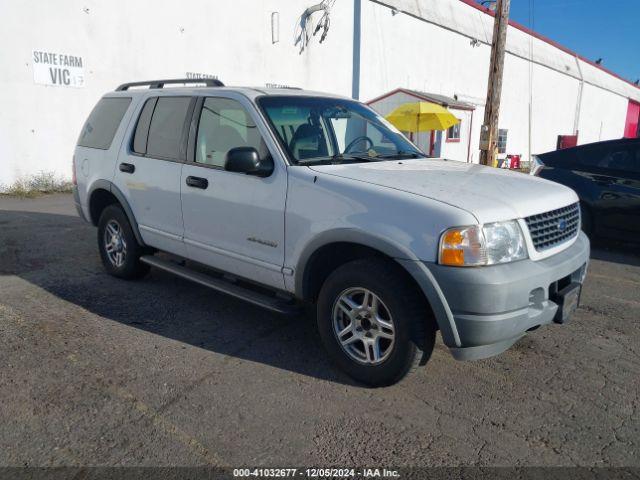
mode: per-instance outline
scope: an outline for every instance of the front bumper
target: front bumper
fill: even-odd
[[[435,278],[451,311],[458,340],[455,345],[448,345],[456,359],[467,360],[490,357],[507,349],[530,329],[557,321],[558,304],[553,301],[556,291],[570,283],[582,283],[586,274],[590,250],[589,239],[581,231],[575,242],[568,249],[540,261],[525,260],[503,265],[473,268],[460,268],[429,264],[428,268]]]

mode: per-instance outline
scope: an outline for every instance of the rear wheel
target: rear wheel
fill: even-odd
[[[400,268],[390,261],[379,259],[365,259],[351,262],[340,267],[327,278],[319,295],[317,309],[318,327],[323,344],[331,359],[352,378],[371,386],[386,386],[398,382],[414,367],[423,356],[430,357],[434,345],[436,329],[433,322],[429,320],[428,306],[416,287],[408,281]]]
[[[105,208],[100,217],[98,228],[98,244],[102,262],[108,273],[119,278],[129,279],[140,278],[149,272],[149,266],[139,260],[144,251],[142,247],[138,244],[126,214],[119,205],[113,204]]]

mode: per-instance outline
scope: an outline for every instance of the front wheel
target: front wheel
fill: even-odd
[[[423,358],[428,358],[433,350],[436,328],[430,319],[428,305],[416,287],[407,279],[400,266],[384,259],[365,259],[350,262],[338,268],[326,280],[319,294],[317,309],[318,328],[324,346],[333,362],[354,379],[368,385],[377,387],[391,385],[401,380]]]

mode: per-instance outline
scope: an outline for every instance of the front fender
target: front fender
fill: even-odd
[[[308,298],[308,269],[306,268],[315,252],[325,246],[335,243],[352,243],[368,247],[380,252],[393,259],[409,273],[419,286],[429,303],[431,307],[445,344],[449,346],[461,346],[460,341],[451,310],[436,280],[425,264],[412,253],[409,249],[387,238],[383,238],[355,229],[344,228],[322,232],[306,245],[299,258],[297,266],[294,270],[295,280],[295,293],[298,298]]]

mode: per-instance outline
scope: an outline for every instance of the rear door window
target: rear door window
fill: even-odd
[[[80,146],[91,148],[107,150],[109,149],[119,125],[131,102],[131,98],[127,97],[114,97],[110,98],[102,98],[94,108],[88,118],[84,125],[77,143]]]
[[[611,152],[610,148],[603,146],[595,146],[591,147],[587,147],[579,151],[578,156],[578,162],[580,166],[590,168],[610,168],[611,156]]]
[[[154,97],[147,100],[141,112],[137,123],[132,146],[133,152],[140,154],[146,154],[148,134],[152,115],[157,101],[157,97]]]
[[[191,100],[191,97],[159,97],[155,107],[149,129],[146,153],[148,156],[171,160],[184,160],[184,153],[181,148],[185,132],[186,120]]]
[[[626,172],[631,172],[638,171],[637,155],[632,146],[626,145],[613,145],[611,146],[602,146],[589,149],[589,154],[585,154],[580,157],[580,163],[585,166],[593,168],[609,170],[616,170]]]
[[[611,168],[623,172],[636,174],[640,173],[640,148],[637,146],[629,145],[629,146],[613,149],[610,155],[609,166]]]

